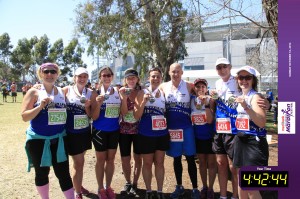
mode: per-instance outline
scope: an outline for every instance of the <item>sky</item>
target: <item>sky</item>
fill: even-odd
[[[71,41],[75,25],[75,7],[84,0],[0,0],[0,35],[6,32],[10,37],[12,45],[16,46],[19,39],[25,38],[29,39],[36,35],[39,38],[45,34],[48,36],[50,44],[52,44],[59,39],[62,38],[65,46]],[[89,73],[90,72],[97,67],[93,65],[92,57],[88,57],[84,54],[83,59],[88,66]]]

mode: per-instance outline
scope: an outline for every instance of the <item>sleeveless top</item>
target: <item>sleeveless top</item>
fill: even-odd
[[[160,94],[161,95],[157,98],[154,99],[156,100],[152,103],[149,101],[146,102],[142,116],[139,123],[139,131],[138,133],[145,136],[149,136],[153,137],[162,136],[168,134],[167,128],[163,129],[161,129],[153,130],[153,121],[154,121],[156,117],[165,117],[165,110],[166,112],[165,105],[165,98],[163,95],[161,90],[159,90]],[[148,89],[143,89],[144,93],[149,93]]]
[[[121,117],[120,126],[120,133],[125,134],[137,134],[138,132],[138,127],[139,121],[134,118],[133,114],[134,106],[135,102],[130,100],[129,96],[127,99],[127,106],[128,110],[127,114]]]
[[[54,95],[53,103],[54,101],[55,107],[51,108],[50,109],[49,104],[43,109],[42,109],[36,117],[30,121],[30,127],[29,125],[30,130],[34,132],[39,135],[46,136],[52,136],[60,133],[65,129],[66,113],[66,106],[65,97],[60,87],[56,87],[58,91],[58,95]],[[38,90],[38,99],[34,106],[35,107],[39,106],[41,102],[41,100],[47,97],[48,97],[45,89],[43,85],[42,86],[40,90]],[[55,121],[52,124],[51,125],[51,121]],[[59,120],[60,121],[56,120],[59,116]],[[54,112],[57,111],[58,111],[58,115],[57,113]],[[56,118],[55,120],[51,120],[54,118]],[[53,109],[55,111],[53,112],[52,111]]]
[[[231,103],[228,99],[232,96],[240,96],[241,94],[242,93],[238,92],[236,82],[234,77],[230,75],[229,81],[225,82],[221,79],[217,80],[216,85],[216,90],[218,94],[219,98],[216,101],[216,129],[217,133],[223,133],[236,134],[237,130],[235,126],[235,122],[237,113],[236,109],[238,104],[237,102]],[[228,125],[225,127],[219,122],[220,120],[224,121],[226,120]]]
[[[207,140],[211,139],[214,135],[214,123],[210,124],[207,123],[206,113],[205,109],[205,105],[204,105],[198,110],[195,105],[196,101],[195,101],[197,97],[193,95],[191,97],[191,114],[194,132],[197,139],[203,140]]]
[[[67,111],[67,119],[66,128],[68,133],[80,133],[87,132],[90,127],[89,123],[89,119],[85,111],[84,103],[80,103],[80,98],[82,97],[77,95],[74,90],[74,86],[69,86],[68,89],[68,93],[66,97]],[[82,92],[82,96],[83,96],[87,99],[91,99],[92,90],[88,88],[84,88]]]
[[[112,88],[114,89],[114,93],[110,95],[108,99],[103,101],[103,103],[100,108],[100,114],[98,118],[98,119],[93,121],[93,125],[95,129],[108,132],[116,131],[120,129],[119,123],[120,107],[121,101],[118,92],[116,88]],[[98,94],[100,94],[100,90],[99,89]]]
[[[256,125],[249,117],[249,116],[241,105],[242,104],[238,104],[237,109],[237,114],[236,124],[237,130],[238,132],[242,132],[249,135],[258,136],[265,136],[267,132],[265,128],[261,128]],[[253,96],[257,94],[257,92],[253,90],[250,90],[246,97],[245,102],[246,100],[247,105],[251,107],[251,103]]]
[[[190,116],[191,112],[190,103],[190,96],[189,92],[187,88],[187,83],[184,81],[182,79],[176,91],[172,91],[172,83],[171,81],[167,82],[165,91],[166,105],[166,113],[168,128],[171,129],[182,129],[187,128],[192,126]]]

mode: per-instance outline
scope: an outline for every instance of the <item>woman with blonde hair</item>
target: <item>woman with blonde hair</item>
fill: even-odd
[[[66,105],[64,93],[60,87],[56,87],[55,83],[60,73],[59,67],[53,63],[43,63],[37,71],[37,74],[42,83],[37,85],[29,90],[24,97],[22,105],[22,118],[25,122],[30,121],[30,125],[26,132],[26,150],[29,162],[28,172],[33,165],[35,172],[35,184],[38,192],[42,199],[49,199],[49,177],[50,167],[52,165],[56,176],[59,180],[60,187],[67,199],[74,199],[74,192],[69,170],[69,164],[66,151],[64,146],[66,145],[65,139],[66,133],[65,129],[66,117]]]
[[[126,182],[122,191],[121,190],[121,195],[125,196],[126,195],[134,196],[136,195],[138,180],[141,172],[142,162],[141,156],[137,150],[136,144],[136,138],[138,131],[138,127],[139,123],[137,119],[134,118],[133,112],[135,104],[135,99],[138,93],[141,89],[139,82],[140,81],[138,73],[135,69],[130,68],[125,71],[124,82],[124,86],[120,88],[119,92],[121,99],[121,113],[120,130],[119,145],[121,157],[123,173],[125,178]],[[133,157],[134,161],[133,172],[133,181],[131,181],[131,150],[133,144]]]

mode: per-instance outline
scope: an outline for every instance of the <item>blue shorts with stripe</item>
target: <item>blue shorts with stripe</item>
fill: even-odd
[[[168,151],[165,153],[169,156],[173,157],[177,157],[183,155],[191,156],[196,154],[196,150],[195,137],[192,126],[189,127],[184,129],[183,130],[183,142],[170,142],[170,147]]]

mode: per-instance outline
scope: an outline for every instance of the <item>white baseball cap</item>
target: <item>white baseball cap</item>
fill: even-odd
[[[226,58],[218,58],[216,62],[216,65],[214,66],[218,66],[220,64],[230,64],[229,60]]]
[[[84,73],[88,75],[88,72],[86,68],[80,67],[76,69],[75,74],[77,76],[81,74],[85,74]]]
[[[250,66],[246,65],[247,66],[244,66],[237,70],[239,71],[236,72],[237,74],[242,71],[246,71],[251,74],[255,76],[257,76],[257,74],[258,74],[256,69]]]

